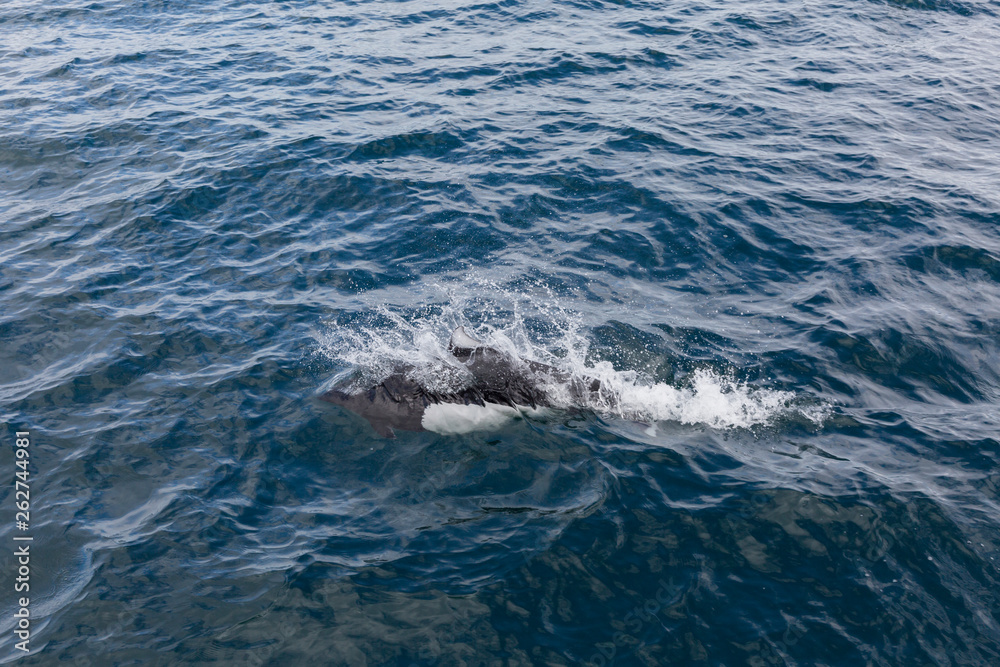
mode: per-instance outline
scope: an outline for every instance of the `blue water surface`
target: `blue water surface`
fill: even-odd
[[[8,0],[0,6],[0,473],[0,662],[28,665],[1000,665],[1000,4],[994,0],[783,1],[475,0],[279,2],[220,0]],[[616,406],[555,412],[461,435],[401,432],[381,439],[361,417],[315,400],[330,383],[398,358],[431,360],[456,325],[513,345],[520,354],[603,376],[621,394]],[[31,433],[31,652],[15,647],[14,432]]]

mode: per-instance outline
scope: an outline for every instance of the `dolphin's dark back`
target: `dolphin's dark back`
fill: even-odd
[[[431,391],[411,378],[412,366],[402,365],[383,381],[368,389],[357,391],[336,388],[321,395],[321,400],[343,407],[365,418],[379,434],[385,437],[393,437],[393,430],[423,431],[423,416],[428,407],[436,403],[520,406],[551,407],[552,402],[544,387],[548,383],[568,384],[571,397],[581,402],[600,388],[599,380],[575,378],[551,366],[537,362],[520,360],[484,344],[468,335],[460,326],[451,338],[449,349],[453,356],[469,370],[473,380],[470,386],[453,393]]]
[[[493,348],[480,347],[472,351],[465,363],[476,380],[476,388],[486,402],[507,405],[529,405],[533,407],[550,405],[546,394],[540,386],[531,369],[526,365]]]
[[[423,430],[421,423],[424,410],[428,403],[420,386],[415,382],[406,378],[403,373],[395,373],[379,384],[365,391],[350,393],[335,389],[325,393],[320,399],[345,408],[365,418],[379,434],[385,437],[393,437],[392,429],[416,431]]]
[[[592,378],[578,378],[547,364],[534,361],[522,361],[486,345],[469,335],[463,327],[459,327],[452,336],[448,349],[457,360],[464,362],[477,380],[477,385],[488,397],[486,401],[503,404],[517,403],[521,405],[540,406],[552,406],[549,398],[542,386],[545,382],[566,384],[572,398],[582,402],[600,390],[600,381]]]
[[[422,423],[424,412],[428,406],[438,403],[471,404],[483,405],[488,402],[507,402],[491,400],[475,385],[456,392],[438,392],[430,391],[408,376],[411,366],[401,366],[382,382],[366,390],[354,392],[341,390],[336,388],[321,395],[319,399],[347,409],[365,418],[382,437],[393,437],[393,430],[421,431],[425,430]]]

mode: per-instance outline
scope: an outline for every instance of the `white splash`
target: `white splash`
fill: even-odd
[[[645,384],[622,382],[613,390],[617,395],[617,411],[611,401],[605,409],[627,419],[644,422],[675,421],[684,424],[703,424],[716,428],[746,428],[767,422],[790,407],[795,396],[789,392],[767,389],[755,389],[707,370],[698,370],[681,388],[662,383]]]
[[[796,406],[796,397],[791,392],[754,387],[708,369],[695,371],[675,385],[657,381],[637,371],[617,370],[607,361],[587,362],[589,342],[579,316],[568,309],[563,301],[549,294],[512,293],[492,284],[472,290],[466,281],[460,289],[431,286],[433,302],[411,310],[390,308],[382,303],[373,305],[368,323],[332,327],[320,336],[320,351],[332,361],[361,369],[356,382],[372,386],[405,365],[410,377],[432,391],[457,391],[473,381],[467,369],[448,352],[448,342],[453,332],[462,325],[466,334],[517,359],[537,361],[557,368],[564,380],[544,379],[546,389],[556,408],[584,408],[605,416],[650,424],[663,421],[703,425],[720,429],[745,428],[765,424],[786,413],[795,412],[816,422],[817,412]],[[517,416],[518,411],[506,406],[462,406],[435,406],[424,415],[426,429],[441,433],[456,433],[496,427]],[[600,391],[587,397],[574,396],[564,377],[600,380]]]

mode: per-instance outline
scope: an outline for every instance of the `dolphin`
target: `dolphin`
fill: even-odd
[[[453,358],[468,370],[472,381],[465,387],[453,392],[430,390],[413,378],[414,365],[405,364],[398,365],[389,376],[374,386],[361,389],[341,385],[321,395],[319,399],[347,409],[365,418],[379,435],[392,438],[395,430],[453,433],[498,425],[526,408],[554,407],[554,400],[545,386],[562,385],[567,389],[572,400],[578,404],[600,391],[600,380],[588,378],[578,378],[543,363],[519,359],[487,345],[471,336],[461,325],[452,333],[448,348]]]

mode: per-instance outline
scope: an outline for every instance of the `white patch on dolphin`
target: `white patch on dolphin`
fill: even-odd
[[[320,399],[345,408],[365,418],[380,435],[391,438],[396,430],[418,431],[425,430],[443,434],[454,434],[497,428],[520,414],[540,414],[539,408],[553,407],[551,388],[553,382],[568,383],[568,393],[582,398],[598,390],[600,382],[593,380],[581,381],[540,362],[526,361],[489,346],[474,338],[461,326],[451,336],[449,346],[451,360],[426,368],[403,363],[372,387],[344,381],[322,395]],[[437,388],[438,382],[426,382],[440,377],[451,377],[458,369],[469,382],[463,386]]]
[[[509,406],[490,403],[484,405],[447,403],[437,403],[426,406],[420,423],[425,430],[444,435],[456,435],[481,430],[492,430],[498,428],[518,416],[519,411]]]

